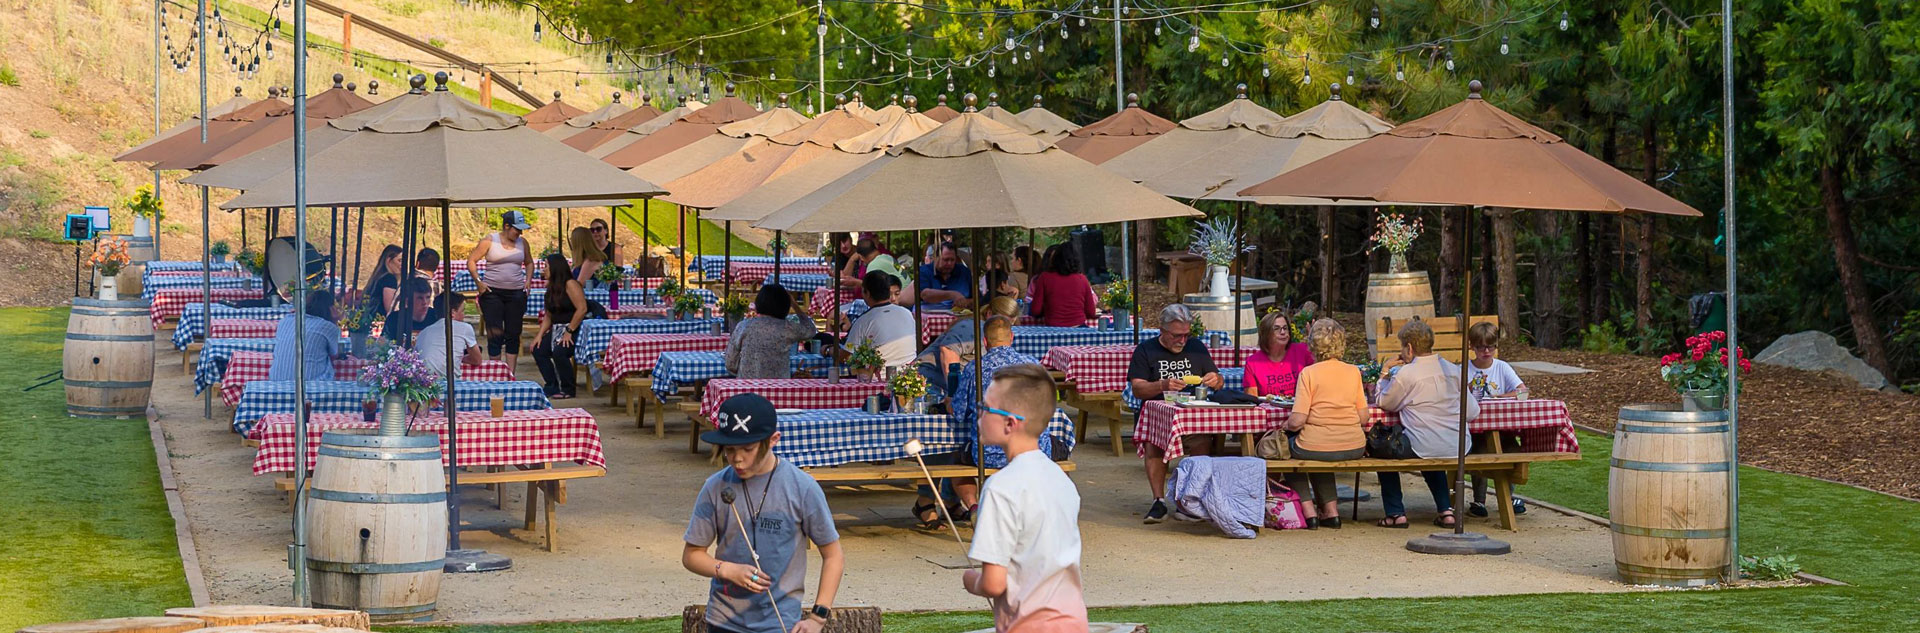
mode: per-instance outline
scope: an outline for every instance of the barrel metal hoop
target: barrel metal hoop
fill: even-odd
[[[1390,302],[1370,301],[1365,304],[1367,308],[1393,308],[1412,307],[1431,306],[1435,304],[1432,299],[1412,301],[1396,301]]]
[[[361,493],[337,491],[314,488],[308,492],[309,499],[349,503],[384,504],[410,504],[439,503],[446,501],[446,493],[442,491],[427,493]]]
[[[92,381],[68,380],[64,384],[70,387],[116,389],[150,388],[153,381]]]
[[[1722,567],[1695,569],[1688,569],[1635,565],[1616,561],[1616,567],[1620,572],[1656,577],[1684,579],[1717,578],[1722,574]]]
[[[65,335],[65,340],[76,341],[103,342],[145,342],[150,343],[155,339],[152,333],[141,335],[121,335],[91,334],[70,332]]]
[[[441,460],[441,455],[437,452],[397,452],[366,450],[359,450],[323,445],[317,450],[319,455],[324,456],[357,459],[387,461],[410,461]]]
[[[1650,408],[1658,405],[1628,405],[1620,408],[1618,418],[1624,421],[1660,423],[1690,423],[1694,424],[1724,422],[1728,420],[1728,414],[1726,410],[1688,412],[1675,409]]]
[[[1622,524],[1618,522],[1609,522],[1610,527],[1613,532],[1624,535],[1657,538],[1680,539],[1707,539],[1724,538],[1729,535],[1729,530],[1725,528],[1715,529],[1674,529],[1642,527]]]
[[[1374,278],[1369,280],[1369,286],[1376,287],[1413,286],[1427,285],[1429,281],[1425,276],[1418,277],[1388,278]]]
[[[115,407],[73,404],[68,404],[69,413],[76,412],[103,413],[123,415],[142,415],[146,410],[144,406],[123,406]]]
[[[141,307],[102,308],[98,307],[73,307],[70,312],[75,315],[126,318],[151,318],[151,310],[142,305]]]
[[[1725,462],[1694,463],[1653,462],[1612,458],[1611,463],[1612,467],[1630,470],[1656,472],[1690,472],[1694,473],[1717,472],[1726,472],[1729,468]]]
[[[437,435],[422,434],[418,435],[384,436],[371,433],[352,433],[333,431],[323,434],[322,445],[343,446],[361,448],[419,448],[438,447],[441,443]]]
[[[1616,425],[1616,432],[1658,434],[1705,434],[1724,433],[1730,431],[1730,424],[1717,424],[1678,426],[1658,426],[1621,423]]]
[[[444,559],[403,563],[352,563],[318,560],[309,558],[306,562],[307,569],[325,572],[356,574],[392,574],[440,571],[444,569]]]

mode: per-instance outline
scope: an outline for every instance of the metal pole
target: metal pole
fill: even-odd
[[[200,143],[204,146],[208,139],[208,103],[207,62],[210,46],[206,40],[207,22],[207,0],[200,0],[196,20],[197,35],[196,46],[196,55],[198,62],[200,100],[199,115],[199,125]],[[208,186],[200,186],[202,230],[203,311],[202,316],[203,333],[210,333],[211,315],[210,203]],[[211,419],[211,400],[212,390],[206,390],[203,394],[203,417]],[[155,234],[160,232],[155,226]]]
[[[1113,29],[1114,49],[1115,103],[1116,113],[1123,112],[1127,106],[1124,96],[1124,58],[1122,40],[1121,0],[1114,0],[1114,14]],[[1138,255],[1135,245],[1129,239],[1135,232],[1132,221],[1121,222],[1121,240],[1130,245],[1122,261],[1122,276],[1133,280],[1132,289],[1136,296],[1135,324],[1138,319],[1137,301],[1139,290],[1136,277],[1132,273],[1136,265],[1135,259]]]
[[[1726,576],[1729,583],[1738,579],[1739,553],[1738,413],[1739,385],[1737,306],[1737,275],[1735,169],[1733,78],[1733,9],[1731,0],[1722,0],[1723,127],[1723,174],[1725,226],[1725,282],[1727,297],[1727,340],[1729,369],[1726,401],[1729,424],[1727,453],[1729,480],[1729,532]]]
[[[774,264],[772,277],[775,284],[780,284],[781,280],[781,275],[784,257],[780,249],[773,252]],[[778,243],[784,243],[783,231],[776,230],[775,235],[775,241]]]
[[[686,247],[686,215],[684,206],[676,204],[679,248],[682,261],[679,272],[680,284],[684,289],[686,282],[686,263],[694,261]]]
[[[1233,330],[1229,338],[1229,366],[1240,363],[1238,349],[1243,325],[1241,305],[1245,271],[1242,256],[1247,228],[1245,224],[1245,214],[1247,203],[1242,201],[1236,210],[1236,225],[1233,267],[1235,276],[1234,287],[1232,291],[1234,320]]]
[[[643,199],[641,208],[643,247],[637,264],[642,272],[641,277],[643,285],[653,277],[644,273],[650,271],[646,267],[650,262],[651,237],[650,232],[650,199]],[[658,294],[643,293],[644,303],[649,305]]]
[[[727,267],[730,269],[732,256],[731,239],[725,240],[724,255]],[[731,296],[732,280],[731,274],[724,276],[723,289],[723,297]],[[725,228],[728,234],[731,235],[731,219],[725,222]]]
[[[161,97],[162,75],[161,59],[162,37],[162,8],[164,0],[155,0],[153,14],[153,124],[156,138],[162,131],[161,112]],[[158,170],[153,170],[153,195],[158,203],[160,198],[162,180]],[[156,226],[153,235],[155,250],[155,260],[159,259],[160,236],[161,232]]]
[[[1134,345],[1139,345],[1141,338],[1141,327],[1142,315],[1140,309],[1140,303],[1141,289],[1139,281],[1139,267],[1135,266],[1127,271],[1129,280],[1129,290],[1133,296],[1131,325],[1133,334],[1132,340]],[[1137,232],[1127,232],[1128,243],[1126,247],[1129,253],[1127,260],[1131,261],[1137,249],[1138,236]],[[1130,222],[1123,222],[1123,231]]]
[[[448,464],[447,468],[449,521],[449,550],[460,550],[460,504],[457,479],[459,470],[457,446],[457,429],[456,418],[457,402],[455,390],[458,355],[454,346],[449,300],[447,313],[441,315],[447,353],[446,391],[443,403],[447,424]],[[450,204],[442,200],[441,207],[442,233],[442,250],[450,253]],[[443,277],[450,283],[452,278],[451,257],[442,257]],[[531,505],[534,501],[530,496],[525,502]]]
[[[984,364],[986,348],[984,338],[982,315],[984,306],[981,302],[982,296],[978,282],[984,269],[987,258],[981,239],[981,229],[975,228],[970,230],[974,255],[973,259],[972,278],[967,281],[971,288],[974,301],[972,312],[972,321],[975,335],[974,344],[976,352],[975,365],[975,379],[974,406],[977,412],[984,407]],[[971,432],[975,434],[976,464],[977,476],[981,482],[986,478],[984,462],[984,442],[979,441],[978,425],[974,424]],[[997,228],[991,230],[997,232]]]
[[[1470,395],[1468,385],[1470,357],[1467,345],[1462,345],[1459,368],[1458,435],[1455,481],[1453,486],[1454,534],[1464,534],[1464,512],[1467,483],[1465,469],[1466,448],[1468,437],[1468,423],[1467,412]],[[1464,336],[1470,324],[1473,273],[1472,246],[1474,207],[1466,207],[1465,212],[1465,227],[1462,250],[1465,263],[1463,274],[1461,312],[1457,315],[1459,332]]]
[[[307,431],[309,426],[305,384],[305,307],[307,295],[306,271],[307,263],[307,158],[306,95],[306,0],[296,0],[294,8],[294,110],[293,114],[295,236],[296,277],[300,280],[294,289],[295,329],[295,427],[296,450],[295,485],[296,499],[294,541],[293,548],[295,556],[289,561],[294,567],[294,599],[296,604],[303,607],[309,604],[305,559],[307,530],[306,516],[305,467]]]
[[[384,336],[403,347],[411,347],[413,343],[413,326],[411,310],[413,302],[412,293],[407,290],[406,278],[396,279],[397,291],[395,309],[399,315],[399,332],[383,332]],[[418,208],[410,206],[404,209],[403,216],[402,255],[403,259],[413,255],[419,241],[419,232],[417,222]]]
[[[827,90],[824,77],[825,13],[823,0],[816,0],[816,9],[819,21],[816,29],[817,41],[816,51],[817,63],[817,85],[819,89],[815,91],[816,103],[816,111],[823,115],[827,112],[824,105],[825,94]]]
[[[366,216],[366,208],[361,206],[355,232],[353,256],[354,261],[352,278],[356,280],[360,279],[362,259],[362,254],[364,250],[364,228]],[[448,276],[446,280],[449,288],[451,287],[452,279]],[[450,258],[452,254],[443,254],[443,259]]]

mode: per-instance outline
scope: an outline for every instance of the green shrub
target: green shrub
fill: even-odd
[[[0,85],[4,85],[10,87],[18,87],[20,84],[20,80],[14,69],[9,64],[0,64]]]
[[[1748,556],[1741,558],[1740,571],[1743,576],[1762,581],[1779,581],[1792,580],[1802,569],[1794,556],[1774,554],[1760,557]]]
[[[432,47],[446,49],[447,41],[441,38],[435,37],[430,37],[428,42]]]
[[[1626,336],[1622,334],[1613,322],[1608,321],[1589,326],[1581,336],[1581,347],[1583,351],[1596,353],[1619,354],[1629,353],[1633,346]]]
[[[44,130],[35,129],[29,131],[30,137],[36,139],[44,139],[49,138],[53,135],[49,132]]]

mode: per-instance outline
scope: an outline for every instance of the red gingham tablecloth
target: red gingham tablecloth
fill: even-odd
[[[223,402],[230,407],[235,406],[243,393],[247,382],[268,379],[273,354],[263,352],[241,351],[233,353],[221,382],[220,392]],[[512,369],[503,361],[495,360],[485,360],[479,365],[462,366],[460,380],[485,381],[514,381]],[[364,359],[344,358],[334,360],[335,380],[353,381],[358,379],[362,370],[374,361]]]
[[[812,315],[831,320],[836,303],[834,290],[830,288],[820,288],[814,292],[809,305]],[[858,288],[841,288],[839,292],[838,305],[843,307],[863,298]],[[843,318],[842,322],[851,321]]]
[[[670,351],[724,351],[729,337],[706,334],[614,334],[603,358],[603,372],[610,381],[618,381],[630,373],[646,373],[652,370],[660,354]]]
[[[458,414],[460,466],[524,466],[568,461],[600,467],[605,466],[600,432],[596,420],[582,408],[507,411],[497,420],[485,411]],[[254,475],[293,472],[295,438],[293,415],[281,413],[264,416],[256,427],[260,442],[253,466]],[[307,467],[312,468],[323,433],[332,430],[377,428],[376,423],[362,421],[361,416],[352,414],[314,414],[309,418]],[[446,460],[446,420],[444,415],[419,417],[409,427],[415,432],[430,431],[440,435],[444,464]]]
[[[942,311],[938,312],[924,312],[920,314],[922,344],[930,343],[935,339],[944,334],[957,324],[964,323],[966,327],[971,327],[971,315],[959,316],[951,312]],[[1028,326],[1040,324],[1029,315],[1020,315],[1016,320],[1016,325]],[[1083,324],[1088,327],[1097,326],[1098,320],[1088,320]]]
[[[864,382],[845,377],[836,385],[825,379],[715,379],[707,382],[701,401],[700,414],[704,419],[710,420],[724,401],[731,396],[746,393],[757,393],[767,398],[776,408],[813,410],[858,408],[864,405],[866,396],[884,394],[886,384],[879,381]]]
[[[1281,424],[1289,409],[1266,405],[1251,409],[1237,408],[1181,407],[1164,401],[1147,401],[1136,420],[1135,437],[1146,440],[1136,442],[1137,455],[1146,457],[1146,442],[1162,448],[1168,461],[1184,455],[1184,448],[1179,439],[1185,435],[1262,433]],[[1508,432],[1519,439],[1522,452],[1558,452],[1579,453],[1579,447],[1565,403],[1557,400],[1496,400],[1480,402],[1481,414],[1467,426],[1470,433]],[[1399,414],[1372,407],[1369,415],[1374,423],[1399,424]]]
[[[774,269],[774,264],[770,262],[763,263],[749,262],[731,262],[728,271],[734,283],[745,284],[759,284],[772,276]],[[783,263],[780,267],[781,274],[809,274],[828,275],[832,272],[826,264],[805,264]]]
[[[156,328],[160,328],[167,319],[178,320],[188,303],[199,303],[202,299],[202,288],[164,288],[156,291],[151,307],[151,317]],[[211,290],[211,297],[214,302],[234,300],[258,299],[263,296],[263,290],[256,288],[216,288]]]
[[[1121,391],[1127,386],[1126,371],[1134,349],[1132,345],[1101,345],[1097,346],[1065,346],[1051,348],[1042,360],[1043,366],[1063,372],[1065,382],[1073,382],[1078,393],[1095,393]],[[1209,350],[1217,366],[1243,366],[1247,355],[1253,350],[1249,347],[1237,348],[1237,355],[1229,361],[1227,348],[1210,347]]]
[[[205,338],[274,338],[277,322],[269,320],[243,319],[214,319],[211,324],[210,331]]]

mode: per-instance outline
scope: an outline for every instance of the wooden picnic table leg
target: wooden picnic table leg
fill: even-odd
[[[1513,507],[1513,496],[1511,476],[1509,469],[1490,472],[1497,497],[1496,501],[1499,507],[1498,514],[1498,526],[1509,531],[1517,531],[1517,517]]]
[[[1108,430],[1110,437],[1110,441],[1112,452],[1115,457],[1121,457],[1124,443],[1121,432],[1121,425],[1122,419],[1118,416],[1112,416],[1107,418],[1108,422]]]
[[[536,528],[536,508],[540,497],[539,492],[540,488],[538,482],[528,482],[525,502],[524,519],[524,530],[531,531]]]
[[[557,489],[560,482],[544,482],[549,486],[544,504],[545,512],[547,547],[548,553],[557,552],[557,528],[555,519],[558,494]]]
[[[607,386],[609,393],[611,406],[616,406],[620,405],[620,393],[622,382],[609,382]]]
[[[689,452],[695,454],[699,454],[699,437],[703,422],[697,417],[690,417],[689,446]]]
[[[649,391],[652,395],[655,402],[654,415],[654,433],[657,438],[664,438],[664,413],[666,408],[666,404],[664,398],[660,398],[657,392]]]
[[[1241,445],[1241,455],[1248,457],[1256,456],[1254,435],[1250,433],[1240,433]]]

